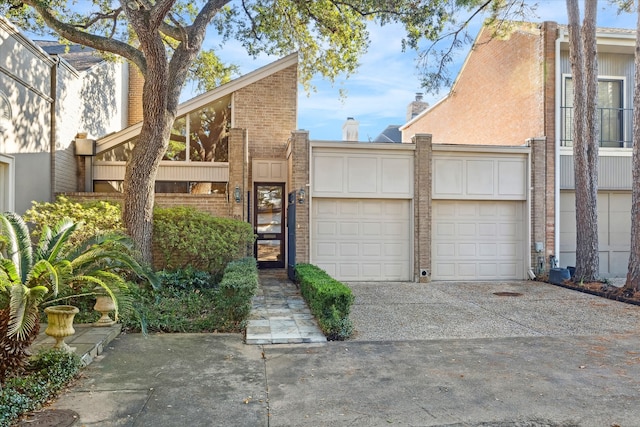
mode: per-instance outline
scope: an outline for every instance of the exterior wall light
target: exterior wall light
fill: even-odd
[[[234,198],[237,204],[241,202],[241,191],[239,186],[237,185],[236,184],[234,191]]]
[[[298,190],[297,195],[298,204],[304,204],[306,197],[306,193],[304,189],[302,187]]]

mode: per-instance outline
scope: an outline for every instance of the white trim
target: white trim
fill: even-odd
[[[4,200],[3,201],[5,211],[15,211],[15,158],[12,156],[0,154],[0,164],[6,165],[6,169],[3,171],[0,170],[3,174],[2,179],[3,180],[2,185],[4,188],[0,189],[0,194]]]
[[[348,142],[344,141],[340,142],[324,141],[310,141],[311,148],[327,148],[345,150],[343,149],[362,150],[384,150],[407,151],[415,151],[415,144],[405,143],[380,143],[358,142]]]
[[[632,157],[633,148],[622,148],[608,147],[599,147],[598,153],[600,157]],[[559,152],[561,156],[573,156],[573,147],[560,147]]]
[[[524,154],[531,154],[531,147],[527,146],[500,146],[486,145],[488,146],[476,145],[450,144],[433,144],[432,149],[434,151],[447,152],[445,151],[471,153],[501,153]]]
[[[34,42],[27,37],[15,26],[8,20],[3,16],[0,15],[0,28],[8,32],[11,37],[15,38],[17,42],[21,44],[35,55],[44,61],[49,63],[50,67],[51,66],[55,65],[55,60],[45,51]]]

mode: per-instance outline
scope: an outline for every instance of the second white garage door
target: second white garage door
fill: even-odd
[[[311,258],[312,262],[325,270],[335,279],[347,281],[363,281],[410,280],[411,235],[410,230],[410,200],[369,199],[334,199],[314,198],[312,213],[312,243]]]
[[[525,238],[524,223],[525,203],[521,201],[460,201],[434,200],[432,204],[432,232],[433,236],[432,273],[432,280],[486,280],[525,279],[524,258],[524,242]]]

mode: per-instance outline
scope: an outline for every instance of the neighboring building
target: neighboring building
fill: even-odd
[[[550,22],[540,24],[518,23],[509,37],[492,39],[490,28],[482,29],[449,94],[439,102],[400,128],[405,142],[417,133],[431,133],[435,144],[503,146],[530,146],[532,151],[531,176],[534,189],[531,202],[532,234],[534,249],[533,267],[541,261],[548,267],[549,256],[558,257],[561,266],[575,265],[575,195],[573,177],[573,159],[571,135],[572,91],[567,28]],[[612,29],[598,29],[599,94],[598,105],[600,121],[599,215],[600,270],[603,277],[626,276],[630,242],[632,106],[633,91],[635,31]]]
[[[398,143],[402,142],[402,134],[399,129],[400,129],[400,125],[389,125],[386,129],[377,136],[372,142],[381,143]]]
[[[103,61],[88,48],[80,52],[78,46],[70,46],[68,51],[57,43],[47,42],[36,43],[23,36],[5,17],[0,18],[0,209],[23,212],[30,207],[32,201],[51,201],[56,192],[73,191],[77,188],[76,163],[73,141],[78,133],[87,133],[91,138],[121,129],[126,121],[126,95],[127,67],[122,64]]]
[[[428,108],[429,104],[423,100],[423,93],[417,92],[415,98],[415,100],[410,103],[407,108],[406,121],[407,123],[413,119]]]

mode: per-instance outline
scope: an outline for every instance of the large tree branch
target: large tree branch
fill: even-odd
[[[202,8],[194,20],[193,24],[186,28],[186,40],[181,41],[174,53],[169,64],[169,77],[174,83],[172,92],[169,97],[169,101],[175,99],[176,105],[179,98],[179,93],[187,77],[188,69],[200,50],[206,34],[207,27],[216,15],[230,0],[209,0]]]
[[[150,12],[149,17],[149,24],[151,28],[160,28],[160,27],[176,2],[176,0],[162,0],[157,2]]]
[[[24,0],[24,3],[34,8],[38,14],[42,17],[46,24],[57,32],[64,38],[72,42],[84,45],[100,51],[109,52],[123,57],[135,63],[143,72],[147,66],[143,55],[139,50],[128,44],[118,40],[85,32],[70,24],[64,22],[56,18],[48,7],[38,0]]]

